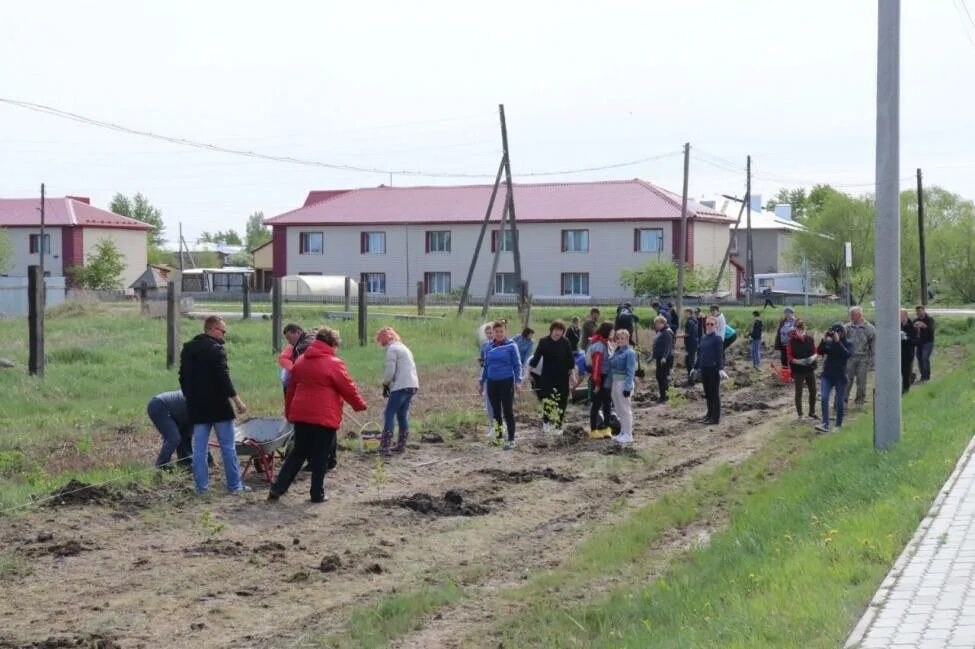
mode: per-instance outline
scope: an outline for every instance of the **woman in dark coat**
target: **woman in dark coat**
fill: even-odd
[[[569,379],[575,363],[572,347],[565,335],[566,328],[563,321],[557,319],[551,323],[549,335],[541,339],[529,363],[530,368],[537,368],[541,362],[539,397],[542,401],[543,413],[543,431],[547,433],[552,431],[551,424],[556,423],[555,433],[561,434],[569,393]]]

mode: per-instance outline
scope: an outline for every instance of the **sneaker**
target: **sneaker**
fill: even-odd
[[[552,432],[552,427],[550,423],[548,422],[543,422],[543,426],[542,427],[543,433],[548,434]]]
[[[503,444],[502,449],[505,450],[512,450],[514,447],[514,441],[505,441]]]
[[[816,414],[810,413],[807,417],[814,420],[818,420],[820,419]]]
[[[252,492],[253,490],[252,488],[246,485],[242,485],[237,489],[228,492],[231,494],[239,494]]]
[[[315,498],[315,497],[310,498],[310,502],[314,504],[317,504],[326,502],[330,499],[327,495],[323,495],[319,498]]]
[[[595,439],[604,439],[612,437],[612,429],[609,427],[605,427],[600,429],[595,429],[590,432],[590,438]]]
[[[821,423],[816,426],[815,425],[815,430],[822,433],[828,433],[830,429],[827,425]]]
[[[634,440],[632,434],[628,434],[626,435],[621,435],[614,437],[614,442],[621,445],[627,445],[633,443]]]
[[[800,423],[804,420],[804,418],[802,414],[800,413],[797,417],[796,421]]]

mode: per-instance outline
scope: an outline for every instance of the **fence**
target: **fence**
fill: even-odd
[[[7,317],[22,317],[28,315],[28,277],[0,277],[0,315]],[[46,297],[46,307],[54,306],[64,301],[66,296],[65,277],[45,277]]]

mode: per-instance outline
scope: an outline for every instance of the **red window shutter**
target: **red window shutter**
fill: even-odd
[[[363,254],[367,252],[367,246],[368,234],[365,232],[360,232],[360,253]]]
[[[634,252],[639,252],[639,248],[640,230],[638,229],[634,229],[633,248]]]
[[[497,246],[498,231],[492,229],[491,236],[491,251],[492,253],[496,252]]]
[[[565,273],[561,273],[560,276],[560,295],[564,295],[566,294],[565,289]]]
[[[33,254],[37,252],[37,239],[38,235],[31,234],[29,237],[29,254]]]
[[[429,253],[430,251],[430,240],[431,236],[430,232],[426,232],[425,235],[425,253]]]
[[[561,251],[565,253],[567,249],[566,244],[566,240],[565,233],[566,235],[566,230],[561,230],[560,234],[561,242]]]

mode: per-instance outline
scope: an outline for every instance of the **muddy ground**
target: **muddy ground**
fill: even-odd
[[[376,456],[341,452],[338,468],[326,479],[330,501],[320,506],[308,502],[306,473],[277,505],[264,502],[267,484],[252,472],[247,479],[255,492],[239,496],[221,495],[222,472],[213,473],[213,495],[201,500],[191,495],[189,482],[127,489],[64,490],[64,494],[20,517],[3,519],[0,543],[20,566],[0,574],[0,647],[196,648],[201,647],[301,647],[342,628],[353,612],[391,592],[406,592],[445,577],[455,579],[470,596],[423,621],[419,629],[396,642],[399,647],[498,647],[490,622],[509,612],[498,594],[536,570],[558,566],[591,531],[680,486],[693,471],[746,458],[785,422],[794,420],[791,386],[783,386],[765,371],[756,373],[742,357],[728,363],[734,382],[723,394],[724,413],[720,426],[693,423],[705,410],[700,388],[678,389],[679,403],[658,406],[651,371],[635,393],[635,453],[613,453],[609,440],[588,440],[587,408],[571,407],[564,437],[544,436],[526,404],[521,407],[517,448],[508,453],[484,444],[484,424],[411,443],[407,453],[378,468]],[[420,392],[421,409],[433,410],[446,398],[478,405],[475,395],[446,396]],[[679,533],[667,543],[684,548],[690,541]]]

